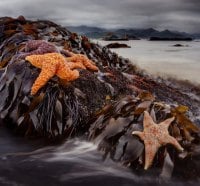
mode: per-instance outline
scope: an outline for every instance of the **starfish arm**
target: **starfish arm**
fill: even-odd
[[[83,61],[84,66],[89,69],[94,71],[98,71],[98,67],[93,64],[93,62],[84,56]]]
[[[79,72],[76,70],[72,70],[69,68],[70,67],[65,64],[67,63],[61,63],[58,69],[57,68],[57,72],[56,72],[58,77],[64,80],[68,81],[72,81],[78,78],[79,78]]]
[[[24,57],[32,55],[38,55],[43,54],[40,48],[37,49],[30,52],[25,53],[24,56]]]
[[[85,56],[81,54],[73,54],[72,57],[69,57],[65,59],[69,62],[80,63],[81,63],[87,68],[94,71],[98,71],[98,67],[95,66],[91,60],[90,60]]]
[[[170,124],[174,121],[175,117],[171,117],[173,118],[169,118],[159,124],[161,126],[164,128],[168,129]]]
[[[147,170],[152,164],[155,156],[160,146],[157,142],[154,142],[149,140],[145,140],[144,142],[145,146],[145,164],[144,169]]]
[[[24,59],[28,61],[32,64],[32,65],[38,68],[42,68],[42,64],[44,57],[41,55],[31,55],[29,56],[28,56]]]
[[[43,54],[47,53],[58,52],[56,46],[55,46],[52,44],[44,40],[31,40],[27,42],[25,48],[25,53],[26,57],[28,55],[34,55]]]
[[[75,55],[75,54],[71,52],[68,50],[62,49],[61,52],[61,54],[64,54],[66,56],[71,57]]]
[[[79,68],[82,69],[86,69],[86,67],[81,63],[79,63],[67,62],[67,66],[71,69]]]
[[[72,55],[74,56],[68,57],[67,56],[66,61],[71,62],[72,62],[76,63],[78,60],[77,56],[76,55]]]
[[[171,136],[169,136],[165,138],[166,142],[166,144],[171,144],[175,147],[181,152],[184,151],[184,150],[175,138]]]
[[[98,71],[98,69],[89,58],[84,55],[80,54],[77,54],[77,60],[80,60],[86,68],[96,71]]]
[[[27,42],[25,48],[25,52],[29,52],[33,50],[35,50],[45,41],[41,40],[31,40]]]
[[[152,118],[148,112],[146,111],[144,111],[144,118],[143,122],[144,130],[149,127],[155,124]]]
[[[38,91],[41,88],[47,83],[49,79],[55,75],[56,69],[56,65],[54,64],[49,65],[49,63],[45,63],[42,65],[42,69],[41,72],[38,77],[35,81],[31,89],[31,95],[35,95]]]

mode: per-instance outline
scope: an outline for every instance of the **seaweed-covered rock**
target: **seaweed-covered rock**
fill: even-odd
[[[129,87],[129,82],[117,69],[125,71],[131,70],[132,66],[128,65],[129,61],[122,58],[118,58],[115,54],[103,48],[90,42],[86,37],[79,36],[49,21],[39,21],[35,22],[10,18],[1,18],[1,41],[0,52],[1,56],[0,67],[1,65],[0,94],[6,99],[1,99],[0,107],[1,117],[8,124],[18,128],[21,133],[30,134],[35,132],[40,135],[45,135],[53,137],[61,135],[66,136],[85,131],[87,125],[87,121],[94,113],[108,102],[108,97],[111,97],[111,101],[123,95],[133,93]],[[28,63],[25,59],[26,55],[41,54],[52,52],[59,52],[67,56],[66,50],[79,54],[83,54],[96,63],[100,70],[96,73],[86,70],[79,70],[80,78],[75,81],[66,84],[62,82],[57,77],[53,77],[34,97],[30,95],[30,90],[35,80],[39,74],[39,70]]]
[[[137,137],[132,135],[132,131],[141,131],[143,128],[142,122],[143,124],[144,111],[148,111],[155,123],[163,122],[166,118],[175,117],[175,119],[169,127],[169,134],[179,142],[184,149],[184,152],[180,153],[171,145],[167,145],[160,148],[156,154],[156,158],[154,158],[154,163],[152,169],[156,172],[155,174],[165,177],[166,175],[179,174],[179,171],[186,172],[188,170],[181,170],[179,167],[183,165],[187,158],[187,168],[192,169],[194,163],[189,163],[188,159],[193,157],[195,162],[198,160],[198,156],[200,144],[199,131],[200,133],[199,127],[196,125],[188,118],[186,112],[188,107],[172,105],[156,101],[150,93],[145,92],[136,97],[134,96],[127,96],[122,99],[104,107],[96,116],[91,125],[89,132],[89,139],[91,139],[97,143],[99,148],[103,153],[105,158],[109,157],[114,160],[132,168],[136,172],[143,172],[143,168],[145,163],[145,152],[143,142]],[[199,167],[195,166],[193,169],[196,178],[199,177]],[[177,172],[173,172],[174,169],[179,169]]]
[[[80,36],[65,29],[58,25],[49,21],[30,21],[20,17],[16,19],[7,17],[0,18],[0,40],[1,44],[0,49],[0,117],[8,127],[14,128],[18,132],[23,135],[28,135],[41,136],[56,139],[59,137],[65,138],[77,135],[84,135],[98,144],[99,150],[104,151],[104,158],[109,157],[115,161],[119,161],[125,165],[130,166],[134,171],[142,173],[144,165],[144,146],[142,141],[137,137],[132,135],[133,131],[142,130],[143,116],[144,111],[148,111],[155,122],[159,123],[172,116],[175,118],[169,129],[169,133],[180,143],[185,150],[184,153],[179,153],[170,146],[165,146],[160,148],[154,160],[153,167],[158,169],[155,174],[159,172],[161,176],[165,177],[173,174],[173,168],[183,175],[187,173],[180,168],[186,159],[189,170],[193,164],[192,158],[195,159],[199,153],[199,128],[193,121],[198,118],[200,102],[199,96],[190,96],[191,91],[185,89],[171,80],[156,79],[140,71],[128,60],[123,58],[112,52],[107,48],[91,42],[84,36]],[[30,93],[31,87],[41,71],[32,65],[24,59],[29,52],[34,53],[58,52],[67,57],[66,51],[85,55],[98,66],[99,72],[94,72],[84,69],[78,69],[80,77],[72,82],[64,82],[55,76],[48,81],[33,97]],[[38,50],[30,50],[26,48],[29,42],[34,40],[38,40],[46,45],[51,47],[47,50],[42,48]],[[200,178],[198,165],[195,170],[196,178]],[[193,88],[193,93],[200,92],[198,88]]]

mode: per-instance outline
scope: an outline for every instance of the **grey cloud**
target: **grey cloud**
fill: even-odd
[[[166,0],[168,1],[160,0],[34,0],[36,1],[28,0],[25,1],[21,0],[8,0],[0,3],[0,16],[13,16],[15,17],[21,14],[30,19],[49,19],[63,25],[85,25],[114,28],[119,27],[152,27],[160,29],[170,28],[171,29],[192,32],[200,32],[200,23],[199,19],[200,15],[200,0]]]

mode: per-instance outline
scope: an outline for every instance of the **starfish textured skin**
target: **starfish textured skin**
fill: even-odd
[[[32,55],[36,55],[48,53],[54,53],[58,52],[58,51],[55,45],[51,44],[51,43],[44,40],[30,40],[28,41],[27,41],[23,52],[19,54],[19,58],[23,58],[22,59],[26,57],[27,56]]]
[[[68,54],[71,56],[69,57],[68,57],[65,59],[69,62],[76,63],[80,65],[82,65],[88,69],[95,71],[98,71],[98,67],[95,66],[92,61],[85,56],[86,55],[79,54],[75,54],[71,52],[68,51]]]
[[[143,132],[137,131],[133,131],[132,134],[140,137],[140,139],[144,141],[145,149],[145,164],[144,169],[147,170],[151,165],[157,152],[160,147],[167,144],[171,144],[175,147],[180,151],[182,151],[184,150],[175,138],[169,135],[168,128],[169,126],[175,118],[174,117],[167,119],[164,121],[158,124],[155,123],[147,111],[145,111],[144,114],[143,126],[144,128]]]
[[[49,79],[56,75],[61,79],[65,80],[66,81],[72,81],[78,78],[79,78],[79,73],[77,70],[73,70],[73,69],[78,68],[86,69],[86,68],[83,63],[68,62],[64,56],[62,54],[58,53],[45,53],[47,54],[39,55],[31,55],[26,57],[25,59],[31,63],[34,66],[41,69],[41,72],[38,77],[35,81],[31,89],[31,95],[35,95],[38,91],[41,88],[47,83]]]

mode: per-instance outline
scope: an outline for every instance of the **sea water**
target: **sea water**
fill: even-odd
[[[198,182],[185,182],[174,180],[165,180],[145,175],[137,175],[127,167],[126,167],[119,163],[112,161],[109,157],[103,160],[103,154],[97,150],[96,144],[80,138],[69,139],[60,144],[54,145],[44,145],[38,140],[30,140],[15,136],[3,127],[0,127],[0,186],[46,186],[44,185],[52,186],[81,186],[85,185],[90,186],[113,186],[111,185],[120,186],[131,186],[135,185],[146,186],[152,185],[157,186],[163,185],[182,186],[190,185],[191,186],[198,185]]]
[[[100,185],[109,186],[113,185],[120,186],[125,186],[140,185],[144,186],[155,183],[155,180],[149,177],[140,177],[136,175],[127,167],[113,161],[109,158],[103,161],[102,154],[97,149],[97,145],[80,138],[69,139],[60,144],[54,145],[44,145],[37,140],[30,140],[23,138],[14,136],[14,135],[4,128],[0,126],[0,184],[2,186],[46,186],[44,185],[52,186],[63,186],[67,185],[72,186],[81,186],[85,185],[90,186],[102,186]]]
[[[126,48],[110,49],[115,52],[119,55],[123,57],[128,58],[135,64],[149,73],[155,75],[167,77],[170,76],[182,80],[188,80],[195,83],[200,84],[200,41],[196,40],[188,42],[186,41],[159,41],[137,40],[132,40],[128,41],[119,41],[119,43],[124,43],[130,46],[132,48]],[[95,40],[93,41],[104,46],[112,42],[111,41]],[[181,47],[175,47],[176,44],[181,44]]]

